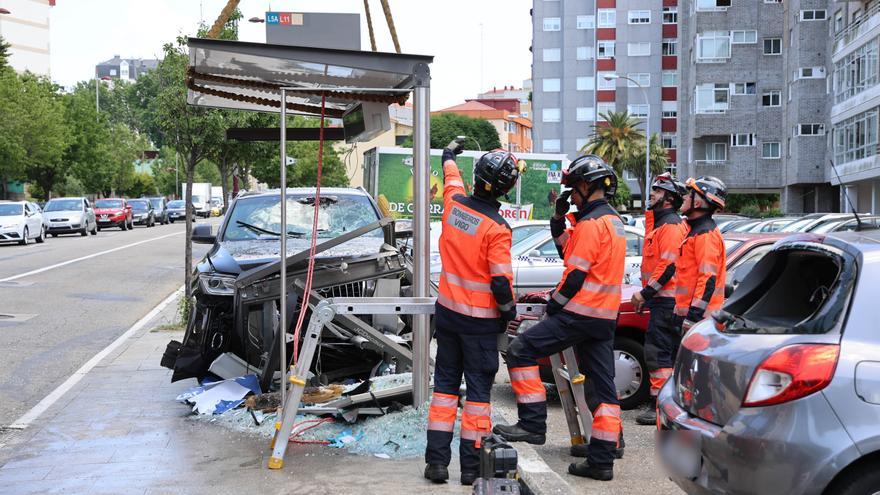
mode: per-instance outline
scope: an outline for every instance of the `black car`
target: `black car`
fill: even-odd
[[[154,226],[156,221],[155,212],[150,201],[146,199],[134,199],[128,201],[132,208],[132,219],[134,225],[142,225],[149,228]]]
[[[232,201],[217,234],[212,234],[210,225],[196,225],[193,231],[193,242],[212,244],[212,248],[196,268],[191,289],[194,301],[183,342],[169,344],[162,364],[174,370],[172,380],[207,376],[210,364],[223,353],[233,353],[260,377],[263,390],[270,390],[274,370],[279,369],[277,320],[280,306],[280,190],[261,193],[245,193]],[[383,219],[375,202],[363,189],[322,188],[312,298],[343,297],[400,296],[410,289],[412,278],[402,254],[394,247],[394,226],[390,219]],[[411,355],[403,339],[386,353],[364,339],[362,328],[351,328],[342,321],[322,336],[318,375],[329,380],[361,374],[365,375],[394,359],[399,370],[411,365]],[[312,232],[315,195],[313,188],[288,189],[287,261],[288,271],[288,313],[292,334],[300,304],[297,281],[302,281],[307,270]],[[388,330],[398,335],[406,332],[409,325],[403,324]]]
[[[152,197],[148,199],[154,211],[155,221],[161,224],[165,225],[169,223],[169,213],[166,199],[163,197]]]

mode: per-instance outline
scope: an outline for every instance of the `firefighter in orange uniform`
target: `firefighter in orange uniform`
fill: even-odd
[[[511,245],[511,229],[499,213],[500,204],[497,198],[508,193],[515,185],[522,171],[513,154],[502,151],[485,153],[474,166],[474,194],[467,196],[455,158],[463,150],[462,139],[455,139],[443,152],[444,185],[443,194],[444,208],[440,246],[442,266],[435,316],[437,347],[433,393],[428,422],[425,477],[436,484],[448,480],[448,466],[451,460],[451,443],[460,399],[459,392],[463,374],[467,384],[467,398],[462,411],[460,452],[461,484],[472,485],[478,475],[480,439],[491,432],[490,390],[499,366],[497,343],[499,335],[516,315],[512,286]]]
[[[674,312],[684,334],[696,323],[720,309],[724,302],[724,292],[726,280],[726,253],[723,238],[712,217],[714,212],[724,208],[727,193],[725,184],[715,177],[706,176],[695,179],[691,178],[687,180],[682,210],[687,219],[688,233],[681,246],[676,266],[676,300]]]
[[[564,261],[565,271],[547,307],[547,318],[517,336],[509,346],[507,356],[510,378],[517,399],[519,422],[513,425],[497,425],[493,431],[509,441],[523,441],[539,445],[545,443],[547,410],[545,389],[540,377],[537,360],[574,346],[580,363],[594,386],[595,407],[591,406],[594,418],[586,462],[569,465],[569,473],[601,480],[613,479],[613,462],[621,433],[620,408],[614,381],[614,365],[613,346],[625,267],[626,241],[623,222],[607,200],[616,193],[617,177],[613,170],[600,158],[592,154],[576,158],[563,176],[562,183],[571,189],[560,196],[551,225],[551,231]],[[577,207],[577,213],[570,217],[573,227],[567,229],[565,224],[569,197]]]
[[[650,392],[652,403],[650,408],[635,419],[637,423],[643,425],[656,425],[656,398],[661,387],[670,376],[681,338],[674,314],[676,262],[681,245],[687,233],[687,227],[677,212],[682,205],[685,186],[675,180],[669,173],[659,175],[652,185],[649,208],[646,212],[645,225],[646,230],[641,268],[643,289],[633,295],[631,301],[636,311],[641,312],[643,307],[650,308],[650,317],[644,352],[644,356],[650,375]]]

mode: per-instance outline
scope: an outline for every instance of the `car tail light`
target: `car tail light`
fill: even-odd
[[[797,344],[780,348],[767,357],[754,373],[743,401],[742,407],[754,407],[780,404],[807,396],[824,388],[829,384],[834,374],[839,355],[839,345],[811,344]]]

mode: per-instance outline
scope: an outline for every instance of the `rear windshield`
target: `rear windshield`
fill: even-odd
[[[160,208],[162,205],[162,199],[151,199],[150,202],[153,208]]]
[[[751,270],[727,302],[723,310],[733,316],[733,321],[728,323],[726,331],[731,333],[798,334],[817,334],[826,333],[838,327],[844,314],[846,302],[853,287],[857,270],[851,256],[804,244],[803,248],[784,247],[770,252]]]
[[[48,202],[44,210],[45,212],[62,211],[77,211],[82,210],[82,200],[76,199],[61,199],[57,200],[52,200]]]
[[[166,206],[171,209],[178,208],[184,208],[185,203],[181,200],[176,200],[169,202]]]
[[[0,216],[19,216],[23,214],[23,205],[19,204],[0,204]]]
[[[132,207],[133,210],[139,211],[143,211],[148,210],[148,202],[146,201],[138,201],[134,200],[136,201],[129,201],[129,203]]]
[[[123,208],[123,200],[97,200],[95,204],[96,208]]]

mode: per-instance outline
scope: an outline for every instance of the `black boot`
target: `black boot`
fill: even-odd
[[[574,457],[584,458],[588,457],[588,452],[589,448],[588,444],[578,444],[570,446],[570,455]],[[621,434],[619,447],[614,450],[614,455],[616,459],[622,459],[624,456],[625,446],[623,442],[623,438]]]
[[[513,425],[497,425],[492,429],[493,433],[500,435],[507,441],[512,442],[516,442],[520,441],[536,445],[543,445],[546,440],[546,434],[533,433],[526,430],[519,426],[519,424]]]
[[[573,463],[569,465],[568,472],[573,475],[577,476],[590,478],[601,481],[609,481],[613,479],[613,467],[603,468],[589,465],[588,461],[584,461],[580,463]]]
[[[475,481],[478,478],[479,474],[477,471],[462,471],[460,477],[460,481],[462,485],[471,486]]]
[[[656,426],[657,415],[656,414],[656,399],[654,399],[649,403],[649,408],[640,414],[635,420],[637,424],[641,425],[652,426]]]
[[[439,464],[428,464],[425,469],[424,473],[424,477],[434,483],[444,483],[448,480],[449,476],[447,467]]]

